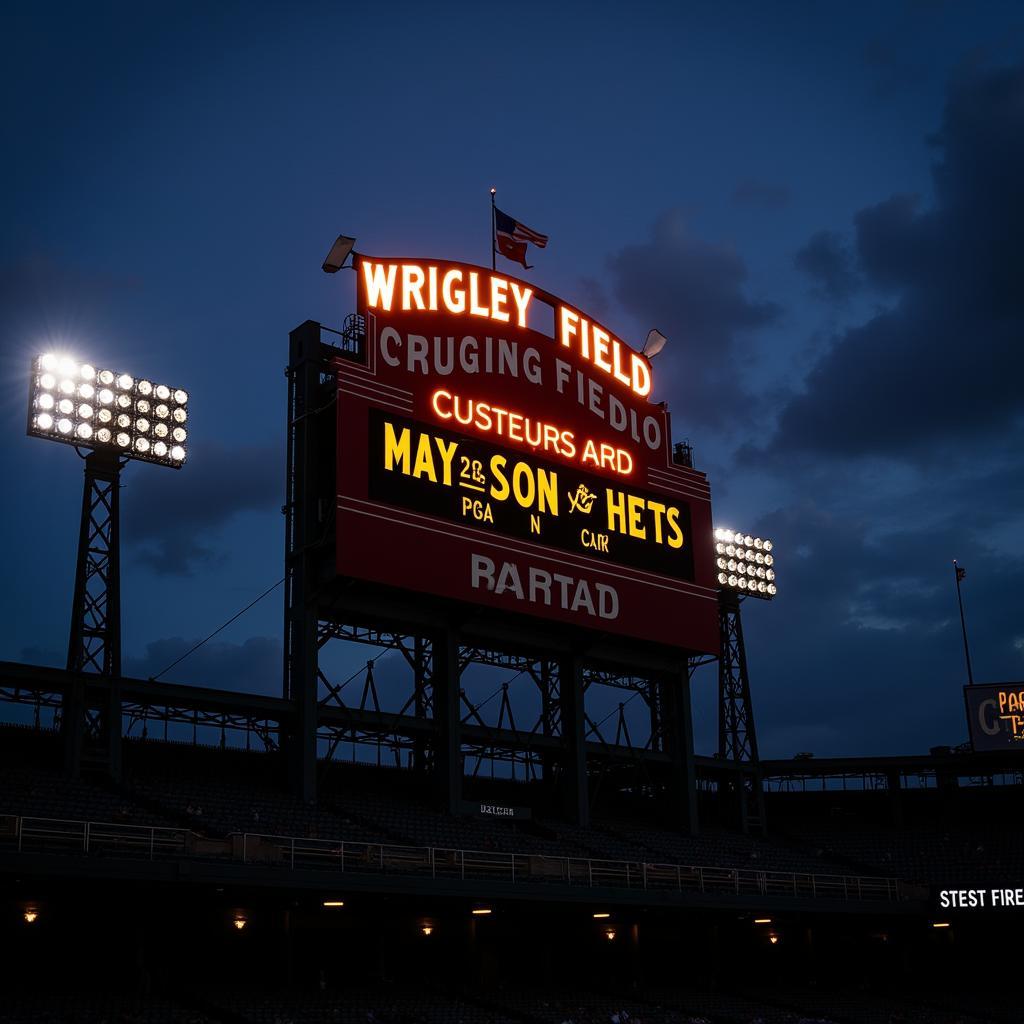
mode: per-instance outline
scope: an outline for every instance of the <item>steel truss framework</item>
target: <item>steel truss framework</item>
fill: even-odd
[[[122,463],[116,452],[95,451],[84,457],[84,485],[67,661],[67,671],[76,682],[67,694],[61,717],[67,770],[77,775],[83,760],[104,765],[115,775],[120,773],[120,727],[117,723],[120,701],[117,689],[121,675],[120,646],[119,484]],[[94,675],[106,680],[106,692],[98,700],[86,699],[85,678]]]
[[[294,705],[290,700],[176,684],[124,678],[120,680],[122,737],[137,741],[169,738],[205,745],[216,745],[276,752],[293,729]],[[896,794],[908,790],[941,788],[945,785],[976,787],[1021,784],[1023,774],[1018,751],[974,753],[965,748],[926,755],[776,760],[761,761],[763,784],[772,793],[871,790]],[[0,661],[0,720],[51,733],[59,727],[62,709],[75,677],[63,670]],[[586,746],[592,781],[603,769],[611,772],[644,759],[654,766],[665,763],[669,755],[627,745],[624,733],[618,741],[591,739]],[[716,757],[697,756],[693,761],[700,791],[712,793],[721,788],[722,780],[737,771],[735,764]],[[389,726],[395,729],[395,714],[380,711],[377,731],[365,731],[373,741]],[[106,682],[96,677],[86,683],[92,691],[88,699],[99,700],[106,691]],[[417,720],[411,715],[397,723],[405,729]],[[351,685],[366,685],[365,669]],[[419,730],[430,730],[430,722],[420,722]]]
[[[295,792],[315,800],[318,754],[334,758],[344,749],[375,748],[378,761],[389,757],[430,775],[440,802],[454,812],[461,807],[464,780],[500,764],[513,778],[540,782],[557,792],[570,821],[585,822],[601,784],[638,786],[662,794],[683,827],[695,827],[696,792],[689,699],[690,665],[678,654],[632,660],[622,649],[616,659],[579,646],[580,638],[488,632],[493,626],[465,621],[451,604],[380,592],[333,578],[336,439],[335,383],[329,368],[338,357],[361,360],[365,339],[361,322],[350,319],[344,331],[325,339],[324,328],[310,320],[291,333],[288,370],[288,446],[285,563],[285,697],[295,708],[292,733],[286,737]],[[346,680],[331,679],[325,668],[327,647],[342,640],[397,653],[411,678],[394,711],[382,710],[373,660]],[[622,701],[609,717],[596,721],[588,715],[585,693],[596,684],[629,691],[645,703],[651,727],[643,745],[633,745]],[[470,698],[463,673],[483,665],[513,674],[483,701]],[[525,722],[509,688],[520,680],[539,694],[539,713]]]
[[[725,778],[720,788],[720,794],[725,804],[732,804],[733,815],[744,831],[763,832],[766,828],[762,775],[758,751],[738,594],[723,590],[719,594],[720,650],[719,665],[719,728],[718,751],[720,757],[739,769]]]

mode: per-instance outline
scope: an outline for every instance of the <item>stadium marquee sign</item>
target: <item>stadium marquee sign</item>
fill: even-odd
[[[1014,749],[1024,752],[1024,683],[965,686],[964,692],[971,743],[974,751],[988,751]]]
[[[357,307],[366,324],[365,362],[337,359],[338,415],[338,571],[340,575],[697,651],[715,651],[717,644],[717,600],[709,488],[704,474],[673,463],[668,409],[649,400],[654,382],[649,361],[587,314],[536,287],[483,268],[452,262],[356,257]]]
[[[1018,887],[946,889],[938,891],[938,908],[944,910],[1019,909],[1024,907],[1024,888]]]

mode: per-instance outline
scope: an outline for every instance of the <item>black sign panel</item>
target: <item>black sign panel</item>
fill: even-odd
[[[971,743],[974,751],[985,751],[1015,749],[1024,751],[1024,682],[1014,683],[968,686],[964,690]]]
[[[505,536],[686,581],[694,580],[690,512],[686,503],[634,487],[628,477],[602,477],[537,458],[529,449],[515,450],[437,428],[372,408],[369,412],[369,497],[376,501]]]

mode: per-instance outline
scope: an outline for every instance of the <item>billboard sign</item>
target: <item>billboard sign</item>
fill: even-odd
[[[968,719],[970,740],[975,751],[988,751],[1014,749],[1024,751],[1024,682],[1014,683],[964,686],[964,693]]]
[[[365,362],[338,359],[337,570],[341,575],[696,651],[717,650],[717,589],[709,488],[705,475],[673,463],[668,409],[651,401],[653,378],[649,361],[584,312],[530,284],[481,267],[442,261],[356,257],[357,310],[366,320]]]

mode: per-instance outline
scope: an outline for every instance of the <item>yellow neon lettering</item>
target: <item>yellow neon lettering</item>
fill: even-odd
[[[513,493],[519,505],[524,508],[528,508],[533,505],[535,494],[535,486],[533,474],[528,466],[521,462],[517,462],[513,470]]]
[[[654,515],[654,527],[655,541],[660,544],[663,543],[662,516],[666,509],[666,507],[663,503],[648,499],[647,506]]]
[[[554,516],[558,517],[558,497],[557,474],[549,470],[538,469],[537,481],[538,485],[538,508],[541,512],[548,511]]]
[[[425,476],[432,482],[436,483],[437,479],[434,467],[429,435],[421,434],[417,443],[416,459],[413,468],[412,475],[418,478]]]
[[[402,428],[400,435],[396,437],[394,425],[386,420],[385,425],[385,469],[390,471],[400,462],[400,472],[408,476],[410,469],[411,437],[409,428]]]
[[[678,521],[679,519],[679,510],[675,507],[668,507],[666,516],[669,526],[671,532],[667,538],[667,542],[670,547],[677,549],[682,547],[684,542],[684,537]]]
[[[509,497],[510,493],[509,485],[503,471],[507,461],[503,455],[492,455],[490,462],[490,470],[496,481],[490,487],[490,496],[495,499],[504,501]]]
[[[641,518],[645,505],[644,499],[630,494],[627,499],[628,510],[629,514],[628,531],[630,535],[639,539],[646,539],[646,531],[642,523]]]
[[[442,483],[451,487],[452,480],[452,476],[451,472],[452,464],[458,446],[457,442],[448,442],[441,438],[435,438],[442,461],[443,467],[443,474]]]
[[[620,492],[606,489],[608,529],[627,534],[625,506],[625,496]]]

